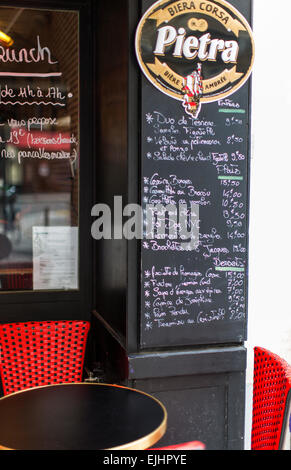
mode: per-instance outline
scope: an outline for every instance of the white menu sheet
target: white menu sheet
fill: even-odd
[[[78,274],[79,268],[78,231],[78,227],[33,227],[33,290],[77,290],[79,287],[79,278]]]

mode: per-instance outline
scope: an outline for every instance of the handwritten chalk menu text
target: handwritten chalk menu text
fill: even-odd
[[[186,204],[189,208],[192,201],[199,206],[199,247],[192,251],[183,251],[179,242],[168,237],[142,241],[142,345],[162,346],[168,344],[193,344],[207,340],[211,342],[230,341],[242,337],[246,318],[247,248],[248,151],[248,88],[244,88],[230,98],[211,104],[204,108],[198,120],[183,114],[175,100],[169,100],[144,83],[142,155],[142,199],[144,204]]]
[[[34,272],[37,261],[34,257],[34,241],[33,234],[37,228],[42,227],[45,233],[49,231],[52,239],[61,229],[65,233],[77,233],[79,220],[79,12],[73,11],[17,8],[0,7],[0,13],[0,166],[0,233],[9,241],[11,248],[9,255],[0,258],[0,293],[9,291],[46,290],[78,290],[78,261],[74,265],[74,271],[60,283],[43,280],[53,278],[54,255],[52,250],[40,258],[38,273]],[[78,244],[74,243],[68,257],[68,266],[71,259],[78,260]],[[40,272],[45,272],[46,276],[39,280]],[[64,257],[70,250],[62,250]]]

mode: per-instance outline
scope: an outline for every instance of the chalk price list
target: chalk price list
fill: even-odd
[[[154,328],[167,328],[224,321],[243,321],[246,313],[245,288],[247,222],[246,217],[246,180],[247,164],[245,126],[246,111],[235,101],[228,99],[215,103],[215,120],[204,118],[193,119],[185,114],[178,117],[155,110],[145,112],[144,119],[145,138],[144,151],[145,168],[142,195],[144,204],[189,204],[193,202],[200,206],[200,220],[199,247],[186,255],[180,249],[180,244],[176,241],[170,240],[166,235],[161,239],[154,238],[143,242],[142,248],[144,253],[150,252],[157,254],[154,266],[151,262],[153,258],[145,255],[142,275],[145,330],[149,334]],[[206,230],[203,222],[204,216],[212,220]],[[204,175],[200,183],[199,174]],[[208,183],[206,177],[209,173]]]

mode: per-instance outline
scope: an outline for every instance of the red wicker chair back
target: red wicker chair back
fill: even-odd
[[[291,368],[287,362],[269,351],[262,348],[255,347],[254,372],[253,407],[252,442],[252,450],[276,450],[280,449],[283,439],[282,432],[287,422],[288,403],[291,396]]]
[[[90,323],[83,321],[48,321],[46,322],[35,322],[4,324],[0,325],[0,372],[4,395],[19,391],[24,389],[53,384],[78,382],[82,380],[84,358],[87,339]]]

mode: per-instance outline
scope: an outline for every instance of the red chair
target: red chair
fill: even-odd
[[[205,450],[205,445],[202,443],[198,441],[192,441],[186,443],[175,445],[164,447],[152,449],[148,449],[151,450],[184,450],[182,451],[191,450]]]
[[[90,324],[84,321],[48,321],[46,322],[34,322],[7,324],[0,325],[0,375],[2,381],[4,396],[24,389],[53,384],[78,382],[82,380],[85,351]]]
[[[255,348],[254,371],[253,410],[252,441],[252,450],[278,450],[282,448],[285,430],[287,428],[289,407],[291,400],[291,368],[288,363],[276,355],[264,349],[257,347]]]

